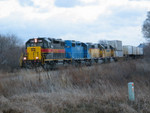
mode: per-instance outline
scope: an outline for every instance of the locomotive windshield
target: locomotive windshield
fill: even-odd
[[[28,43],[27,42],[26,47],[33,47],[38,46],[43,47],[43,43]]]
[[[43,48],[48,48],[48,43],[47,42],[43,40],[39,40],[36,42],[33,40],[31,40],[26,43],[26,48],[29,47],[37,47],[35,46]]]

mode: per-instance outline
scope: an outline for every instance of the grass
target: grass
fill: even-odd
[[[124,62],[111,63],[107,64],[97,65],[89,67],[82,67],[78,68],[70,67],[66,69],[61,69],[58,71],[38,72],[33,70],[19,70],[13,73],[4,73],[4,72],[0,74],[0,113],[34,113],[150,113],[150,76],[150,62],[144,59],[137,60],[132,60]],[[128,94],[127,83],[130,82],[135,82],[135,95],[136,99],[135,102],[130,102],[128,99]]]

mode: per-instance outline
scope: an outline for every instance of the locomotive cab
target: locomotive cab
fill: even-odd
[[[43,64],[44,60],[42,53],[42,49],[45,48],[47,48],[49,44],[48,43],[45,39],[44,41],[44,38],[36,38],[32,39],[29,39],[26,43],[26,56],[25,54],[22,60],[22,66],[26,67],[29,66],[38,66],[42,64]]]
[[[29,39],[26,43],[26,54],[22,57],[21,55],[20,62],[21,67],[29,67],[44,66],[45,64],[45,63],[49,65],[53,64],[51,63],[57,63],[55,62],[63,59],[65,58],[65,57],[64,41],[60,40],[62,39],[46,38],[31,38],[33,39]]]
[[[36,38],[34,39],[30,39],[30,40],[26,42],[26,48],[27,56],[27,60],[42,60],[42,56],[41,51],[42,48],[47,48],[48,47],[48,43],[44,40],[41,38],[42,39],[38,38],[39,39]]]

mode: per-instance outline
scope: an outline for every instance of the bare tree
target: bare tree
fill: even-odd
[[[148,11],[146,20],[144,21],[142,29],[143,34],[145,38],[149,41],[150,41],[150,11]]]
[[[0,69],[7,70],[12,70],[19,66],[19,58],[21,54],[22,49],[22,45],[20,40],[14,35],[10,35],[4,36],[6,35],[0,35]]]

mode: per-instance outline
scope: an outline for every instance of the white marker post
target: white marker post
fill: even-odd
[[[134,83],[133,82],[129,82],[128,85],[128,92],[129,96],[128,94],[129,98],[130,101],[134,101],[135,100],[134,91]]]

